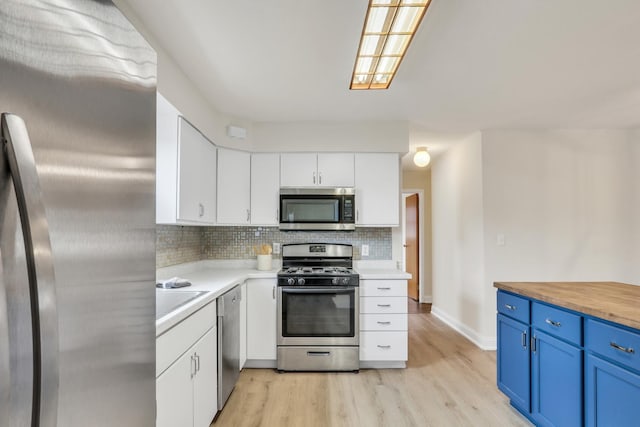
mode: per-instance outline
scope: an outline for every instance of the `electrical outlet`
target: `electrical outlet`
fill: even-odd
[[[273,254],[280,254],[281,250],[281,246],[280,243],[273,242],[272,246],[273,252]]]
[[[363,244],[361,248],[361,254],[364,258],[364,256],[369,256],[369,245]]]

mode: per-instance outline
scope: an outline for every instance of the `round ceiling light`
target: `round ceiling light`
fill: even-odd
[[[429,153],[428,152],[426,147],[419,147],[416,152],[413,158],[414,163],[419,167],[425,167],[430,163],[431,157]]]

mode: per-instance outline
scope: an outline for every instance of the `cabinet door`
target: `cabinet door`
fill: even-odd
[[[177,203],[177,168],[178,124],[180,113],[170,102],[159,93],[157,93],[156,130],[156,224],[176,224]]]
[[[526,412],[530,412],[530,363],[529,340],[529,326],[509,318],[499,313],[497,319],[497,378],[498,388],[510,398],[513,404]]]
[[[280,185],[284,187],[312,187],[317,185],[317,155],[314,153],[283,153],[280,157],[281,162]]]
[[[271,153],[253,153],[251,160],[251,224],[258,225],[279,225],[279,198],[280,176],[280,155]]]
[[[532,366],[531,370],[532,392],[532,416],[537,422],[539,426],[581,426],[583,418],[582,393],[582,377],[583,373],[582,350],[576,347],[534,328],[532,331],[534,335],[534,342],[532,346]]]
[[[640,375],[608,362],[589,353],[586,358],[585,388],[586,422],[587,427],[629,427],[638,425],[638,407],[640,403]]]
[[[178,189],[177,193],[178,203],[177,217],[179,221],[207,223],[212,225],[215,221],[216,205],[216,148],[201,133],[185,120],[182,117],[179,121],[178,178]]]
[[[217,224],[245,225],[250,223],[250,193],[251,155],[247,152],[219,148],[217,166],[218,174],[217,191],[218,189],[217,220]]]
[[[193,348],[196,360],[196,372],[193,378],[193,427],[208,427],[211,423],[217,412],[217,343],[216,328],[212,328],[197,342]],[[181,425],[186,424],[174,424],[174,426]]]
[[[276,360],[276,279],[254,279],[247,281],[247,359],[254,360]]]
[[[318,178],[317,182],[319,186],[326,187],[354,187],[354,154],[350,153],[320,153],[317,155],[318,173]]]
[[[156,427],[164,427],[189,426],[193,425],[193,400],[192,377],[195,371],[195,365],[192,348],[183,355],[161,375],[156,380],[156,402],[157,406],[156,423]]]
[[[356,219],[356,225],[367,226],[399,226],[400,201],[400,186],[399,182],[400,174],[398,154],[393,153],[356,153],[355,159]]]

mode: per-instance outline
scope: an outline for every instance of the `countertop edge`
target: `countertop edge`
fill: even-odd
[[[523,289],[527,284],[552,286],[558,283],[552,282],[494,282],[493,287],[499,289],[561,307],[611,322],[623,325],[631,328],[640,330],[640,320],[630,318],[613,313],[600,308],[572,302],[560,297],[556,297],[531,289]],[[593,283],[612,284],[625,286],[635,286],[633,285],[616,282],[571,282],[575,284],[586,283]]]

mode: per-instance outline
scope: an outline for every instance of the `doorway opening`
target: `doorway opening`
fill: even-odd
[[[424,191],[421,189],[405,189],[402,193],[402,269],[412,275],[412,279],[408,280],[408,296],[409,312],[423,312],[430,309],[431,295],[425,295],[424,288],[424,212]]]

